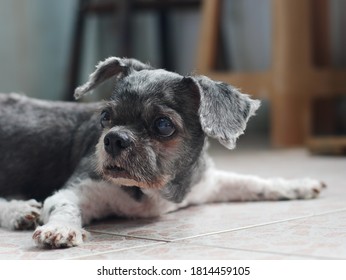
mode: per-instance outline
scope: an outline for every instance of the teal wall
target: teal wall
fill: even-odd
[[[24,92],[32,96],[43,98],[56,99],[60,98],[65,86],[63,82],[65,78],[67,58],[76,1],[72,0],[0,0],[0,92]]]

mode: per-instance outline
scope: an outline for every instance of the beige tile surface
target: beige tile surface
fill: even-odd
[[[129,220],[121,220],[113,219],[93,225],[87,228],[92,231],[107,233],[111,233],[136,237],[149,238],[165,241],[171,241],[209,234],[217,233],[221,231],[230,231],[250,227],[269,224],[274,222],[290,220],[335,210],[346,206],[338,200],[333,202],[322,197],[318,200],[304,201],[262,202],[236,203],[229,203],[206,205],[192,207],[168,214],[156,219]]]
[[[212,246],[221,248],[250,250],[254,252],[286,254],[295,256],[328,259],[342,259],[346,260],[346,211],[342,211],[333,213],[274,224],[260,227],[246,229],[203,237],[189,240],[189,243]]]
[[[147,240],[135,239],[127,237],[121,237],[113,235],[101,234],[93,233],[88,242],[78,247],[63,249],[57,249],[53,250],[36,248],[31,238],[32,233],[28,231],[21,231],[12,232],[0,229],[0,260],[38,259],[64,259],[87,256],[93,255],[102,252],[115,251],[127,248],[135,248],[159,243]]]
[[[306,259],[306,257],[296,256],[262,252],[256,252],[249,250],[235,250],[210,246],[206,246],[178,241],[164,244],[133,249],[114,252],[103,253],[96,256],[92,256],[80,258],[78,259],[110,260],[108,259],[120,260],[124,259],[129,260],[148,260],[152,259],[171,260],[234,260],[241,259],[258,260],[297,259]]]

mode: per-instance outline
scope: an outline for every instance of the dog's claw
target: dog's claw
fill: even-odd
[[[314,187],[313,192],[318,195],[320,192],[320,190],[315,188]]]
[[[35,239],[36,239],[41,235],[41,231],[40,230],[36,230],[34,233],[32,238]]]

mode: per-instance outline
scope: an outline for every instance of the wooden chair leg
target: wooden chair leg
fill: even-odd
[[[218,33],[220,6],[220,0],[204,0],[202,4],[202,21],[200,27],[200,33],[199,46],[197,58],[197,71],[201,73],[206,73],[210,72],[214,69],[216,60],[216,55],[219,31]]]
[[[311,30],[310,19],[311,13],[310,4],[310,0],[272,0],[273,20],[273,44],[272,67],[272,93],[269,99],[272,101],[271,128],[271,137],[273,146],[282,147],[300,145],[304,144],[306,137],[306,128],[305,117],[307,105],[307,98],[311,93],[310,82],[307,78],[311,76]]]

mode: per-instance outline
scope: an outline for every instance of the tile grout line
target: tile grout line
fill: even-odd
[[[220,234],[237,231],[260,227],[262,226],[266,226],[280,223],[289,222],[297,220],[301,220],[307,218],[316,217],[330,214],[335,213],[343,212],[346,211],[346,207],[341,209],[328,211],[323,213],[317,214],[313,214],[282,220],[252,225],[238,228],[219,231],[208,233],[201,234],[193,236],[174,239],[167,242],[173,242],[192,239],[200,237],[203,237],[211,235]]]
[[[302,218],[291,218],[293,219],[286,220],[282,220],[271,222],[270,222],[259,224],[248,226],[231,229],[218,231],[208,233],[200,234],[192,236],[174,239],[169,242],[173,242],[187,240],[202,237],[213,235],[221,234],[231,232],[243,230],[245,230],[258,227],[270,225],[280,223],[284,223],[282,222],[297,220]]]
[[[346,208],[340,208],[342,209],[332,210],[328,211],[317,214],[312,214],[293,218],[264,223],[246,226],[237,228],[218,231],[207,233],[200,234],[192,236],[173,239],[169,240],[170,239],[163,239],[146,237],[126,234],[114,233],[107,231],[93,230],[89,230],[87,231],[92,232],[100,234],[107,234],[115,236],[132,238],[144,240],[162,242],[166,242],[166,243],[186,240],[213,235],[220,234],[237,231],[250,229],[253,228],[270,225],[276,224],[278,223],[289,222],[302,219],[320,216],[326,215],[334,213],[337,213],[346,211]]]
[[[339,209],[331,210],[319,213],[320,214],[313,214],[313,216],[321,216],[330,214],[335,213],[337,213],[346,211],[346,208],[341,208]]]
[[[152,241],[163,242],[167,242],[165,243],[171,242],[171,240],[155,238],[145,237],[133,235],[122,234],[118,233],[114,233],[107,231],[89,230],[89,232],[101,234],[106,234],[121,237],[125,237],[138,239]]]

